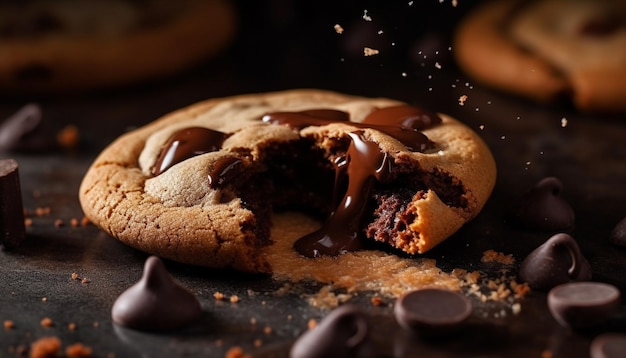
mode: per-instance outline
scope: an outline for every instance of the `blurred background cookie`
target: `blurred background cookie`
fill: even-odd
[[[57,91],[92,89],[131,84],[175,74],[215,55],[228,45],[236,34],[237,18],[233,5],[228,0],[187,0],[174,2],[163,0],[105,0],[83,1],[70,0],[52,1],[35,0],[22,2],[3,2],[0,7],[0,90],[9,93],[43,93]]]

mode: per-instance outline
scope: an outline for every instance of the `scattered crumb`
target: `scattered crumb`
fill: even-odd
[[[213,296],[216,300],[220,301],[224,300],[225,297],[223,293],[219,292],[215,292],[213,295]]]
[[[83,216],[81,220],[81,226],[83,226],[84,227],[89,225],[90,223],[90,219],[85,216]]]
[[[57,357],[61,346],[60,340],[56,337],[44,337],[39,339],[32,343],[30,350],[30,358],[40,358]]]
[[[511,306],[512,312],[514,315],[518,315],[521,311],[521,307],[520,303],[515,303]]]
[[[53,326],[53,321],[48,317],[44,317],[40,322],[41,326],[45,327],[49,327]]]
[[[84,284],[92,282],[86,277],[84,277],[81,279],[81,283]]]
[[[483,253],[483,257],[481,258],[481,262],[487,263],[491,262],[495,262],[506,265],[511,265],[515,263],[515,259],[514,258],[511,254],[507,255],[504,254],[500,252],[496,252],[495,250],[488,250]]]
[[[337,294],[332,291],[333,287],[330,285],[326,285],[319,290],[317,294],[310,296],[308,299],[309,304],[314,307],[330,309],[336,307],[352,298],[352,295],[348,294]]]
[[[530,288],[528,284],[524,283],[520,284],[515,281],[511,281],[510,285],[514,292],[516,297],[521,298],[523,297],[530,292]]]
[[[79,227],[80,225],[79,220],[76,218],[71,218],[70,221],[70,225],[73,227]]]
[[[461,95],[458,100],[459,101],[459,105],[462,106],[464,105],[468,98],[468,96],[466,95]]]
[[[336,32],[336,33],[341,34],[345,31],[344,30],[341,25],[337,24],[336,25],[335,23],[334,28]]]
[[[33,220],[30,218],[25,218],[24,221],[24,225],[27,227],[31,227],[33,223]]]
[[[377,306],[377,307],[382,305],[383,301],[381,297],[379,296],[375,296],[370,299],[372,305]]]
[[[262,346],[263,345],[263,341],[260,339],[255,339],[253,342],[253,346],[256,348],[258,348]]]
[[[237,295],[233,295],[229,297],[231,298],[229,299],[231,303],[238,303],[239,301],[239,297]]]
[[[264,333],[268,335],[272,333],[272,328],[269,326],[265,326],[263,330]]]
[[[77,325],[74,323],[72,322],[68,324],[68,329],[71,331],[75,331],[77,329]]]
[[[364,47],[364,56],[371,56],[379,54],[379,50],[367,47]]]
[[[91,348],[80,343],[76,343],[66,347],[65,351],[66,357],[71,358],[79,358],[90,357],[92,354],[92,350]]]
[[[441,64],[439,62],[435,62],[435,68],[440,69],[442,68]]]
[[[364,13],[362,18],[366,21],[372,21],[371,15],[370,17],[368,14],[368,10],[364,10]]]
[[[79,132],[77,127],[73,125],[67,125],[57,133],[57,141],[59,145],[63,148],[69,148],[67,149],[74,148],[78,144],[79,138]]]
[[[48,298],[47,300],[47,297],[42,297],[41,301],[43,302],[47,302]]]
[[[233,347],[232,347],[225,353],[225,358],[245,358],[250,357],[250,356],[244,353],[242,348],[237,346]]]
[[[257,323],[257,319],[253,317],[253,318],[250,319],[250,324],[252,325],[256,325]]]
[[[57,228],[63,227],[64,225],[64,221],[61,219],[56,219],[54,222],[54,226]]]
[[[563,128],[567,126],[568,122],[568,121],[564,116],[561,120],[561,127],[563,127]]]
[[[78,274],[74,272],[74,273],[71,274],[71,279],[73,280],[77,280],[79,278]]]
[[[293,317],[290,313],[287,317],[287,320],[291,321],[293,318]]]
[[[52,212],[51,211],[50,207],[37,207],[35,210],[35,215],[38,216],[43,216],[48,215]]]
[[[308,329],[312,329],[316,327],[317,325],[317,321],[314,319],[309,319],[307,323],[307,325]]]
[[[14,322],[11,320],[5,320],[3,324],[4,328],[7,329],[13,329],[15,326]]]
[[[98,321],[94,321],[93,326],[94,328],[98,328],[99,326],[99,322]]]

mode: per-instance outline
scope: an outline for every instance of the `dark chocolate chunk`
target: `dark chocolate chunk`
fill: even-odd
[[[619,305],[620,297],[620,291],[614,286],[609,284],[596,282],[571,282],[554,287],[548,294],[548,306],[552,315],[561,325],[575,329],[580,329],[591,328],[604,322],[615,312]]]
[[[24,210],[23,206],[19,176],[18,163],[12,159],[2,159],[0,162],[0,245],[8,249],[17,247],[25,238]]]
[[[514,215],[515,222],[524,228],[551,231],[563,230],[570,228],[574,225],[574,220],[575,216],[572,208],[560,195],[563,188],[562,182],[558,179],[553,177],[548,177],[538,182],[530,191],[523,196]]]
[[[35,104],[27,104],[14,114],[5,120],[0,126],[0,152],[13,150],[18,148],[24,136],[32,132],[40,125],[42,116],[40,107]]]
[[[170,276],[161,260],[155,256],[151,256],[146,261],[143,274],[140,280],[120,295],[112,307],[112,318],[115,323],[133,329],[149,331],[159,331],[175,329],[190,324],[201,316],[201,307],[199,302],[193,294],[181,286]]]
[[[590,354],[591,358],[622,358],[626,353],[626,334],[621,333],[605,333],[596,337],[592,342],[590,348]]]
[[[333,311],[326,317],[314,328],[301,335],[291,348],[290,353],[290,358],[310,358],[353,357],[357,358],[366,357],[377,357],[378,355],[369,336],[370,329],[366,315],[355,306],[351,305],[343,305]]]
[[[215,163],[213,167],[210,171],[208,175],[209,186],[212,188],[217,188],[230,181],[239,174],[238,169],[243,163],[241,159],[234,157],[220,157]]]
[[[582,254],[576,241],[568,234],[560,233],[553,236],[542,245],[534,250],[522,261],[519,272],[519,277],[523,282],[527,282],[532,289],[547,291],[555,286],[573,281],[586,281],[590,280],[592,275],[591,268],[588,262]]]
[[[626,217],[625,217],[614,227],[609,236],[609,241],[614,244],[620,246],[626,246]]]
[[[417,290],[402,295],[397,301],[394,308],[394,312],[396,320],[403,328],[408,329],[427,336],[440,336],[452,333],[459,329],[466,320],[472,314],[472,306],[470,301],[463,295],[452,291],[434,288]]]

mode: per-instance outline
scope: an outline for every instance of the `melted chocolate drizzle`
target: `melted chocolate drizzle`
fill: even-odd
[[[185,160],[197,155],[220,150],[224,141],[228,137],[224,133],[206,128],[200,127],[190,127],[180,130],[172,135],[165,144],[157,160],[153,169],[152,174],[156,176],[164,172],[174,165]]]
[[[346,252],[360,250],[363,245],[360,232],[361,221],[366,208],[369,195],[376,181],[382,181],[392,170],[393,161],[382,151],[377,143],[367,139],[363,130],[357,130],[348,134],[350,141],[347,151],[333,163],[335,170],[335,182],[333,195],[335,208],[331,212],[322,228],[297,240],[293,247],[301,254],[308,257],[316,257],[324,255],[336,256]],[[436,114],[410,105],[400,105],[374,110],[361,122],[350,122],[349,113],[332,109],[315,109],[298,112],[273,112],[262,117],[263,122],[276,125],[283,125],[299,130],[309,126],[321,126],[333,123],[344,122],[361,129],[371,128],[382,132],[396,139],[413,151],[424,151],[434,147],[434,143],[420,131],[440,124],[443,120]],[[169,139],[156,162],[153,175],[158,175],[177,163],[197,155],[220,150],[227,135],[221,132],[199,127],[190,127],[177,132]],[[223,157],[217,161],[209,173],[208,180],[210,187],[217,188],[233,179],[238,173],[243,160],[235,157]],[[340,192],[344,187],[346,192]]]

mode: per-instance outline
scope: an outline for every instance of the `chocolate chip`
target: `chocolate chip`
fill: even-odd
[[[578,329],[590,328],[599,325],[608,319],[618,307],[620,298],[620,291],[614,286],[606,283],[590,282],[573,282],[557,286],[551,290],[548,295],[548,306],[553,317],[563,326]]]
[[[19,176],[18,163],[12,159],[2,159],[0,162],[0,245],[6,248],[16,248],[25,238],[24,210],[23,208]]]
[[[462,325],[471,314],[472,310],[471,302],[463,295],[452,291],[441,289],[423,289],[410,292],[403,295],[397,300],[394,308],[394,312],[397,322],[403,327],[421,334],[431,336],[440,336],[454,332]]]
[[[596,337],[592,342],[590,348],[590,354],[591,358],[619,358],[623,357],[626,350],[626,334],[610,333],[606,333]]]
[[[295,342],[290,351],[290,358],[341,357],[376,357],[378,356],[369,337],[369,325],[366,315],[355,306],[351,305],[344,305],[334,310],[326,317],[314,328],[306,332]]]
[[[626,217],[625,217],[614,227],[609,236],[609,241],[614,244],[620,246],[626,246]]]
[[[5,120],[0,126],[0,151],[7,151],[17,149],[25,136],[33,131],[40,125],[42,116],[40,107],[35,104],[27,104],[14,114]]]
[[[550,231],[563,230],[573,227],[575,217],[573,209],[560,195],[563,188],[562,182],[558,179],[554,177],[547,177],[540,181],[521,198],[513,218],[517,224],[525,228]]]
[[[560,233],[553,236],[542,245],[530,253],[521,263],[519,273],[519,277],[523,282],[527,282],[532,289],[547,291],[555,286],[572,281],[586,281],[591,279],[591,268],[588,262],[582,254],[576,241],[568,234]]]
[[[138,330],[157,331],[176,329],[191,323],[200,317],[201,313],[200,303],[194,295],[174,281],[167,271],[162,261],[157,256],[151,256],[146,261],[143,274],[140,280],[120,295],[112,307],[112,317],[114,322],[120,325]]]

